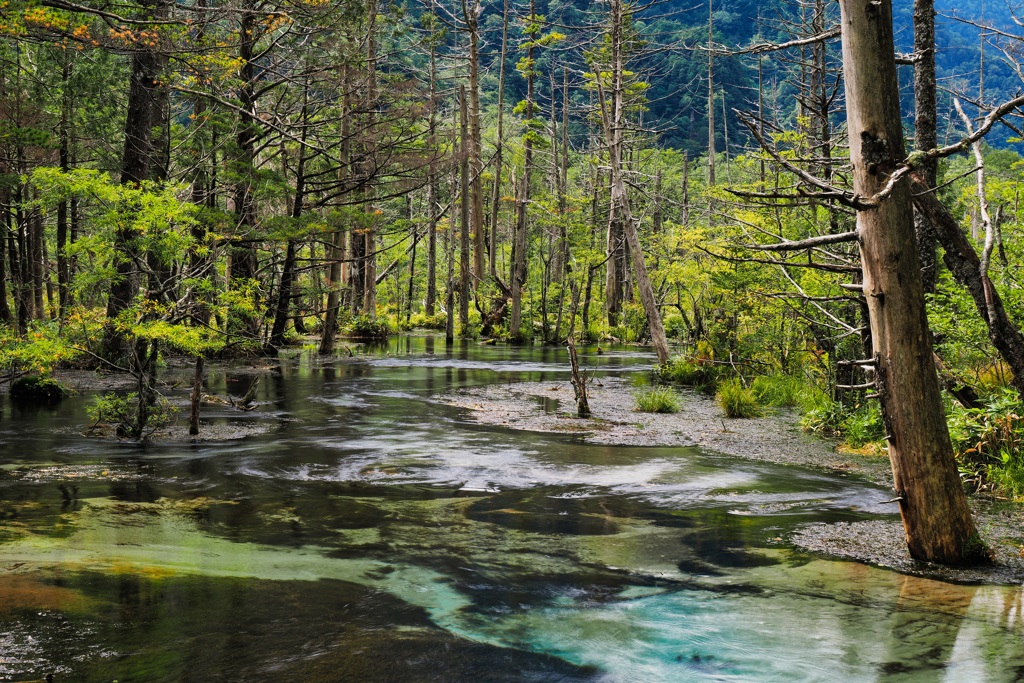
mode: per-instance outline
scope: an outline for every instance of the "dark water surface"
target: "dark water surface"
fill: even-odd
[[[244,367],[209,372],[208,391],[241,395],[258,375],[258,411],[203,408],[208,424],[264,426],[263,434],[203,443],[134,445],[84,438],[86,394],[52,408],[20,409],[0,401],[0,680],[37,679],[52,671],[58,681],[638,681],[1024,681],[1024,604],[1020,588],[955,585],[799,554],[778,542],[797,525],[882,516],[888,492],[858,480],[787,466],[744,461],[694,449],[590,446],[570,436],[536,434],[476,425],[437,397],[469,385],[567,378],[562,349],[512,349],[410,337],[364,355],[327,361],[302,353],[269,371]],[[627,348],[584,359],[609,374],[641,372],[653,357]],[[169,394],[183,403],[184,387]]]

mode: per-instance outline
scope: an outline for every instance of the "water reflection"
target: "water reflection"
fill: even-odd
[[[68,680],[487,681],[902,681],[1017,680],[1024,672],[1020,588],[951,586],[849,563],[818,561],[776,542],[797,524],[885,515],[883,491],[862,482],[798,468],[741,461],[694,449],[591,446],[570,438],[478,426],[438,399],[439,392],[494,382],[568,378],[562,348],[510,348],[409,336],[328,359],[300,355],[272,365],[210,371],[208,392],[241,396],[255,387],[256,410],[244,413],[227,406],[204,406],[204,425],[264,424],[269,431],[245,438],[190,444],[117,444],[80,437],[84,396],[32,414],[0,409],[0,679],[21,680],[56,672]],[[649,367],[651,355],[614,347],[601,355],[584,350],[585,361],[608,374]]]

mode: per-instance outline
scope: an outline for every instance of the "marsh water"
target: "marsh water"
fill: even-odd
[[[578,435],[542,434],[480,425],[441,399],[446,393],[491,383],[568,379],[563,349],[511,348],[403,336],[382,347],[328,360],[304,352],[280,361],[212,369],[206,382],[209,393],[241,395],[258,376],[257,409],[246,413],[227,406],[204,406],[205,425],[220,429],[224,440],[138,445],[84,437],[88,391],[52,407],[0,407],[0,680],[32,680],[53,672],[56,681],[613,681],[1024,681],[1024,603],[1020,587],[960,586],[802,554],[784,544],[789,531],[803,525],[889,516],[888,492],[854,477],[746,460],[691,448],[589,446]],[[642,374],[654,358],[636,348],[582,353],[601,376]],[[170,398],[184,405],[186,388],[169,388]],[[551,399],[546,411],[572,410]]]

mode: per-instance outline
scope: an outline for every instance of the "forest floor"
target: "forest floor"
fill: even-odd
[[[590,444],[661,446],[694,446],[740,458],[823,469],[841,476],[855,476],[891,489],[892,476],[888,458],[883,455],[867,455],[837,450],[837,443],[803,433],[793,412],[783,411],[752,419],[727,419],[713,398],[693,392],[684,392],[682,411],[672,414],[636,413],[632,384],[620,378],[603,378],[591,384],[588,391],[591,419],[577,419],[572,386],[567,382],[532,382],[471,388],[445,395],[445,403],[466,409],[470,418],[480,423],[530,431],[575,434]],[[908,573],[963,583],[1019,583],[1024,581],[1024,506],[984,496],[971,496],[970,503],[979,532],[993,553],[991,566],[957,569],[915,561],[908,554],[899,518],[810,525],[796,529],[786,541],[797,548],[819,554],[855,560]]]

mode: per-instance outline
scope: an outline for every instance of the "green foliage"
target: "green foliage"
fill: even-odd
[[[360,315],[353,318],[344,328],[344,336],[354,339],[363,340],[371,340],[375,341],[386,340],[392,333],[391,327],[386,320],[368,315]]]
[[[144,438],[160,428],[167,426],[174,420],[175,410],[163,396],[156,396],[152,405],[145,406],[136,391],[123,395],[108,393],[95,397],[86,405],[86,413],[93,425],[90,431],[95,433],[105,426],[112,427],[117,437],[125,437],[134,434]],[[142,434],[143,428],[149,431]]]
[[[658,372],[661,380],[695,388],[706,393],[713,393],[717,387],[725,372],[706,358],[690,356],[676,356],[671,358],[669,362],[659,368]]]
[[[804,415],[801,422],[803,429],[841,438],[852,448],[861,448],[877,443],[877,450],[883,450],[885,431],[879,404],[875,401],[870,401],[850,407],[832,399],[823,392],[814,392],[802,401]]]
[[[763,413],[752,390],[744,387],[738,378],[734,378],[721,383],[715,396],[728,418],[751,418],[761,416]]]
[[[421,311],[412,315],[410,319],[410,326],[413,328],[419,328],[435,330],[441,330],[445,329],[446,321],[446,314],[443,312],[437,312],[433,315],[427,315],[425,312]]]
[[[12,399],[23,401],[40,401],[50,403],[56,402],[67,396],[68,392],[58,381],[51,377],[39,375],[29,375],[15,380],[11,385],[9,393]]]
[[[636,410],[640,412],[659,413],[675,413],[680,411],[681,403],[679,395],[671,387],[661,386],[643,387],[635,393]]]
[[[962,478],[977,490],[989,489],[1015,497],[1024,497],[1024,408],[1015,392],[1008,389],[994,391],[981,408],[966,409],[957,405],[951,406],[949,424],[951,438]]]
[[[754,378],[750,387],[760,405],[779,407],[794,407],[799,405],[804,391],[804,381],[802,377],[777,374],[768,376],[758,376]]]
[[[0,370],[9,371],[25,371],[46,376],[58,366],[78,359],[83,353],[79,331],[68,327],[70,334],[62,334],[58,325],[51,321],[37,321],[24,337],[18,337],[9,329],[0,327]]]

